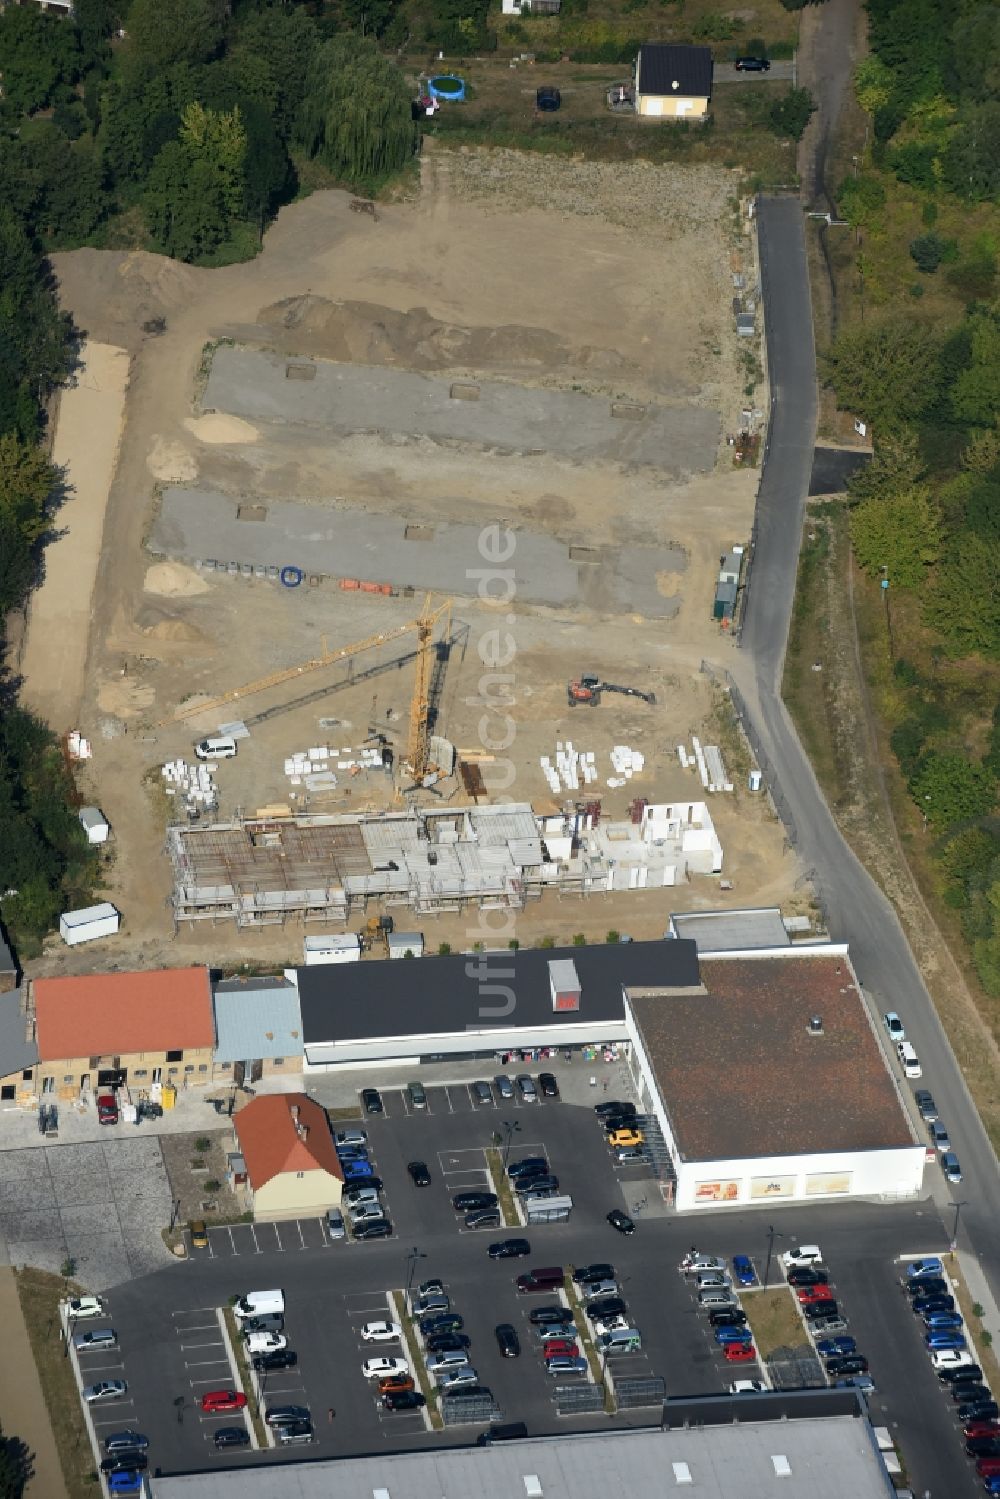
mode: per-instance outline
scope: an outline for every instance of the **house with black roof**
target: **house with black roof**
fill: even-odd
[[[701,120],[707,116],[712,91],[713,61],[709,47],[656,44],[644,44],[640,49],[636,64],[635,106],[638,116],[652,118]]]

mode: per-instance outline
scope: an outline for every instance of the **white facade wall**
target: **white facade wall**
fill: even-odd
[[[555,1024],[530,1028],[514,1025],[507,1029],[469,1027],[463,1031],[444,1034],[419,1034],[347,1041],[305,1044],[305,1072],[326,1071],[339,1066],[370,1067],[373,1063],[385,1066],[408,1064],[419,1057],[439,1056],[443,1059],[473,1052],[490,1053],[540,1047],[561,1048],[608,1042],[626,1043],[629,1039],[624,1021],[619,1019],[600,1022],[588,1021],[577,1024]]]

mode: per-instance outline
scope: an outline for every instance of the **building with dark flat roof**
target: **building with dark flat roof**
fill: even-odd
[[[701,990],[698,994],[627,990],[631,1069],[645,1106],[657,1118],[676,1172],[678,1208],[845,1196],[913,1195],[921,1186],[925,1153],[903,1108],[898,1087],[858,987],[846,947],[833,945],[735,957],[700,956]]]
[[[362,1065],[380,1061],[437,1060],[484,1057],[511,1050],[627,1042],[625,990],[628,986],[660,992],[698,993],[701,985],[695,942],[678,940],[426,957],[413,961],[308,966],[296,970],[307,1070],[346,1064]],[[575,1006],[567,1002],[563,963],[574,967],[579,987]]]
[[[648,43],[641,46],[636,63],[635,90],[636,113],[646,118],[681,119],[702,119],[707,115],[712,91],[713,61],[710,47]]]

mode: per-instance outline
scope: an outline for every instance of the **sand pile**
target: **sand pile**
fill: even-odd
[[[143,586],[145,592],[164,597],[192,597],[207,592],[210,586],[203,576],[193,569],[176,561],[166,561],[150,566],[145,575]]]
[[[147,457],[147,467],[155,479],[167,483],[180,483],[189,482],[197,478],[198,468],[195,459],[182,443],[158,434],[154,436],[151,450]]]
[[[236,444],[257,442],[260,433],[252,424],[237,417],[216,412],[211,412],[197,418],[185,418],[184,423],[185,428],[200,441],[207,444]]]

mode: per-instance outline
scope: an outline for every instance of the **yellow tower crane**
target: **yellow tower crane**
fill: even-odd
[[[439,621],[446,619],[445,640],[450,632],[452,601],[447,600],[432,609],[432,594],[428,593],[418,617],[335,650],[324,649],[322,654],[304,663],[283,669],[207,700],[179,708],[170,717],[158,721],[157,728],[209,713],[320,669],[334,665],[396,640],[413,631],[417,631],[416,676],[411,703],[406,765],[415,782],[421,783],[429,771],[429,709],[434,650],[434,634]]]

